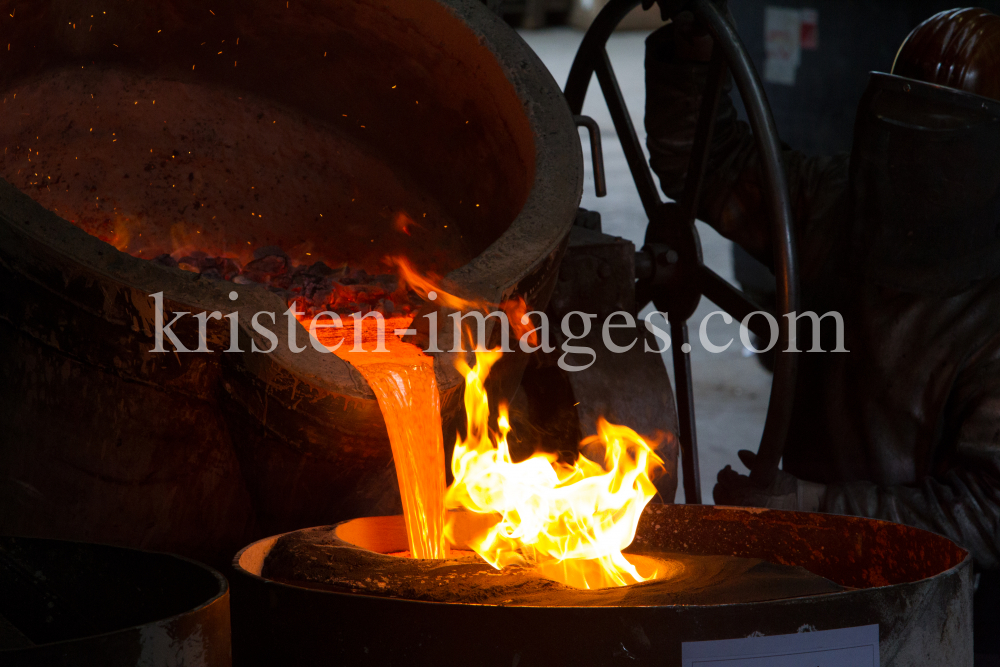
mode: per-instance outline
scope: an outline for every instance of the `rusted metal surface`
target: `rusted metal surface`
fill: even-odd
[[[697,554],[729,554],[797,565],[855,590],[786,600],[738,604],[594,608],[512,607],[465,604],[438,604],[313,590],[265,580],[258,575],[275,536],[251,545],[236,555],[233,583],[234,657],[240,665],[272,664],[279,660],[300,665],[339,663],[357,665],[408,664],[440,664],[443,656],[459,656],[467,664],[507,666],[573,664],[680,666],[682,642],[765,636],[878,624],[882,666],[972,665],[972,564],[969,554],[941,536],[894,524],[850,517],[717,507],[650,505],[643,516],[632,552],[675,551]]]
[[[375,397],[357,371],[333,355],[289,352],[281,300],[261,288],[206,280],[131,257],[84,233],[5,182],[0,184],[0,377],[0,531],[110,542],[176,551],[218,564],[254,537],[354,516],[395,512],[398,500],[388,441]],[[19,18],[0,27],[0,35],[11,44],[0,79],[6,91],[61,67],[122,66],[137,74],[245,90],[321,121],[346,113],[370,119],[369,128],[353,127],[350,136],[428,191],[457,219],[469,219],[462,208],[475,198],[489,213],[466,228],[478,255],[447,276],[465,293],[496,303],[520,295],[536,308],[547,302],[582,189],[582,153],[573,120],[557,85],[520,37],[474,0],[387,2],[380,0],[308,1],[281,8],[266,2],[229,3],[208,9],[194,1],[103,3],[92,32],[74,31],[59,3],[0,0],[0,9]],[[251,347],[250,316],[259,310],[278,314],[276,353],[153,354],[153,293],[163,291],[166,322],[177,312],[240,311],[239,347]],[[445,425],[460,407],[461,381],[448,354],[438,358],[437,369]],[[200,42],[241,35],[239,66],[200,54]],[[260,233],[331,236],[328,223],[276,220]],[[208,347],[219,351],[230,346],[228,321],[208,325]],[[392,103],[393,83],[419,93],[422,112]],[[502,367],[512,392],[527,361],[518,354]],[[459,115],[474,128],[460,142],[449,129]],[[193,341],[197,331],[190,317],[175,326],[181,340]]]
[[[781,564],[798,565],[843,585],[858,588],[889,586],[921,580],[957,566],[965,560],[967,553],[946,539],[921,530],[897,524],[849,516],[796,512],[777,512],[748,508],[707,507],[697,512],[681,511],[662,506],[655,506],[641,519],[640,536],[635,545],[637,550],[683,546],[685,551],[702,554],[725,553],[739,556],[760,558]]]
[[[227,579],[214,570],[181,557],[93,544],[0,536],[0,663],[8,667],[49,667],[55,665],[100,665],[104,667],[175,667],[182,664],[203,667],[228,667],[231,663],[229,596]]]

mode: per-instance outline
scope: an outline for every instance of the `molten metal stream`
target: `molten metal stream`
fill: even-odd
[[[410,552],[415,558],[438,559],[449,557],[444,525],[445,464],[439,398],[432,358],[423,354],[420,348],[402,341],[392,334],[385,335],[386,352],[373,352],[376,343],[371,336],[362,346],[367,351],[354,351],[352,331],[347,320],[343,329],[317,329],[317,336],[321,343],[332,349],[340,341],[344,341],[334,352],[357,368],[367,381],[376,395],[389,435],[402,502]],[[410,318],[386,318],[386,329],[407,328]]]
[[[539,452],[522,462],[513,462],[506,440],[510,427],[506,406],[500,404],[495,428],[491,426],[491,409],[484,382],[501,351],[476,350],[476,367],[459,366],[465,378],[466,435],[456,441],[452,464],[455,483],[446,491],[440,408],[432,358],[392,335],[384,337],[385,349],[375,352],[377,343],[375,321],[362,321],[362,347],[351,346],[355,336],[349,327],[337,328],[335,336],[322,335],[330,330],[316,330],[321,342],[360,370],[376,394],[390,438],[404,510],[410,553],[417,558],[447,558],[448,544],[470,548],[497,569],[513,566],[532,567],[544,576],[573,587],[587,589],[629,585],[666,575],[667,569],[629,559],[621,552],[633,542],[640,514],[656,492],[649,474],[662,464],[650,443],[630,429],[598,420],[598,434],[583,441],[580,446],[603,450],[603,466],[581,454],[573,464]],[[409,328],[409,316],[387,319],[385,329]],[[403,265],[404,279],[421,293],[421,285],[410,280]],[[456,510],[446,522],[445,508]]]

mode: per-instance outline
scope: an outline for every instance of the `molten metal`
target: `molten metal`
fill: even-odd
[[[465,378],[466,437],[456,442],[452,463],[454,482],[445,495],[443,448],[438,396],[432,359],[415,346],[389,335],[386,340],[387,353],[364,351],[336,344],[352,334],[346,329],[336,329],[336,336],[324,335],[319,340],[360,370],[375,392],[388,428],[404,510],[410,552],[417,558],[446,558],[449,545],[471,548],[497,569],[510,565],[533,566],[546,577],[574,587],[587,589],[626,585],[656,578],[655,561],[629,561],[621,552],[633,541],[640,514],[656,492],[650,476],[662,463],[648,443],[631,429],[599,420],[598,435],[581,442],[581,448],[604,447],[604,466],[581,455],[573,465],[558,461],[554,455],[540,453],[515,464],[506,445],[510,426],[505,405],[500,406],[496,421],[499,430],[491,429],[490,405],[484,382],[502,352],[477,350],[475,367],[458,366]],[[484,306],[444,292],[433,280],[417,273],[404,258],[391,260],[409,287],[426,298],[433,291],[439,303],[458,310]],[[521,301],[508,310],[524,314],[527,306]],[[466,509],[465,513],[450,513],[445,526],[445,509]],[[397,318],[402,328],[409,327],[410,318]]]

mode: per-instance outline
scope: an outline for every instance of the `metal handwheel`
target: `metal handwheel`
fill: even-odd
[[[765,186],[765,195],[771,211],[779,328],[771,392],[764,430],[750,479],[762,487],[773,483],[789,429],[797,368],[796,354],[787,352],[790,320],[783,316],[798,310],[798,273],[789,196],[775,124],[762,85],[742,42],[725,15],[725,0],[659,0],[665,17],[689,10],[706,25],[714,41],[707,88],[704,93],[683,194],[679,202],[663,202],[635,131],[605,47],[615,27],[641,0],[611,0],[601,11],[586,34],[576,56],[567,81],[565,96],[573,114],[580,114],[592,75],[596,74],[649,221],[643,252],[637,256],[637,303],[641,306],[651,301],[668,315],[671,331],[685,497],[686,503],[701,503],[689,341],[687,322],[704,296],[738,319],[763,309],[705,265],[695,221],[709,158],[717,110],[729,71],[744,102],[760,156]],[[748,321],[748,328],[767,341],[772,337],[766,318],[759,316]]]

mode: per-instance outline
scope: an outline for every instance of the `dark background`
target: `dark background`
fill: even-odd
[[[766,2],[762,0],[730,0],[729,4],[740,34],[759,72],[764,70],[764,10],[767,5],[782,7],[816,9],[818,13],[819,49],[803,52],[795,86],[764,83],[781,138],[795,148],[811,154],[824,154],[849,151],[856,109],[871,71],[890,71],[898,49],[909,32],[921,22],[939,11],[964,6],[979,6],[1000,14],[1000,2],[980,0],[978,4],[919,0],[785,0]]]

